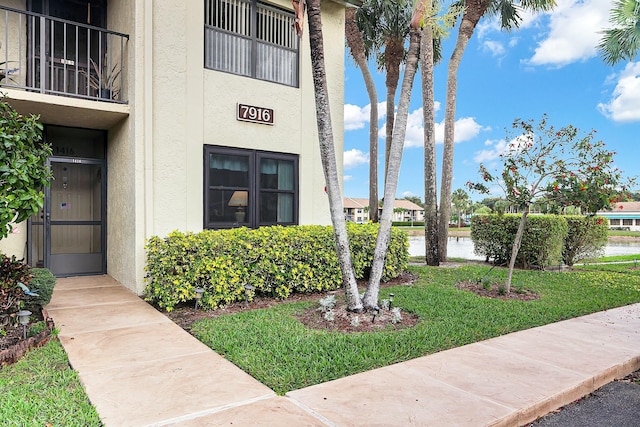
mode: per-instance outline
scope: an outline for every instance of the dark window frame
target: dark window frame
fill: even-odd
[[[212,4],[217,0],[204,0],[204,30],[205,35],[204,46],[204,68],[298,88],[300,84],[300,40],[295,33],[293,26],[295,15],[293,11],[265,2],[257,0],[242,0],[249,5],[249,15],[245,21],[236,21],[232,15],[239,12],[238,4],[227,4],[223,2],[219,5],[222,16],[216,15],[217,5]],[[219,59],[215,53],[210,53],[210,31],[234,36],[247,42],[249,49],[248,69],[244,73],[240,70],[226,69],[227,65],[218,64]],[[279,76],[259,76],[258,58],[259,44],[270,46],[287,51],[295,55],[290,81],[284,81],[278,80]],[[259,9],[269,10],[284,15],[280,18],[269,16],[263,16],[259,18]],[[270,23],[281,23],[287,19],[291,22],[291,26],[284,26],[278,29],[269,25],[265,26],[264,21],[270,21]],[[285,28],[289,28],[290,34],[285,34],[281,31]],[[233,67],[244,61],[236,59]],[[267,32],[271,33],[271,39],[264,37]],[[231,49],[237,52],[242,50],[236,46]]]
[[[227,229],[242,226],[253,228],[272,225],[297,225],[299,217],[299,156],[296,154],[264,151],[264,150],[247,149],[204,144],[203,152],[203,229]],[[227,191],[244,190],[248,191],[249,202],[246,211],[246,217],[244,223],[234,223],[226,221],[210,221],[210,190],[218,190]],[[248,157],[248,187],[223,186],[213,186],[210,182],[210,154]],[[260,189],[260,163],[262,159],[291,161],[293,165],[293,190]],[[260,210],[259,205],[260,197],[262,193],[269,194],[277,193],[293,195],[292,220],[288,222],[266,221],[259,221]]]

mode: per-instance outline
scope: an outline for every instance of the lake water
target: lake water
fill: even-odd
[[[447,257],[480,260],[484,260],[484,257],[476,255],[473,251],[474,247],[470,237],[449,237],[447,248]],[[609,256],[635,254],[640,254],[640,242],[630,242],[610,241],[605,248],[604,255]],[[409,236],[409,252],[410,256],[425,256],[425,241],[424,236]]]

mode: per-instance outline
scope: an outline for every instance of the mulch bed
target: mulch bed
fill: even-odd
[[[47,328],[34,336],[23,339],[23,325],[12,326],[6,329],[6,334],[0,336],[0,367],[14,363],[22,357],[27,351],[45,344],[51,339],[51,333],[54,328],[53,320],[48,316],[45,310],[40,313],[33,313],[31,319],[33,323],[46,319],[47,323]]]
[[[472,292],[479,296],[505,300],[517,300],[526,301],[537,300],[539,299],[539,295],[533,291],[526,289],[516,289],[512,287],[510,292],[505,294],[501,292],[499,284],[492,284],[491,289],[487,289],[480,283],[476,281],[465,281],[455,284],[456,288],[463,290]]]
[[[318,310],[319,305],[314,305],[299,316],[298,319],[309,328],[336,331],[347,333],[358,332],[364,332],[388,328],[395,329],[410,327],[416,324],[419,318],[415,315],[401,310],[401,320],[393,322],[394,318],[391,311],[382,310],[377,314],[374,322],[372,322],[373,313],[356,314],[347,312],[344,305],[344,290],[339,290],[320,294],[293,294],[285,300],[278,300],[271,297],[257,296],[247,305],[243,302],[236,302],[219,309],[210,311],[195,310],[193,305],[180,305],[168,313],[162,312],[175,323],[189,332],[193,323],[205,318],[214,318],[225,315],[251,310],[268,308],[284,303],[304,301],[318,302],[322,298],[330,294],[336,295],[337,305],[333,310],[334,314],[334,320],[330,322],[324,319],[324,313]],[[380,289],[401,285],[409,285],[418,278],[411,273],[405,272],[396,278],[381,284]],[[367,281],[359,281],[358,286],[363,292],[366,287]],[[359,319],[357,327],[353,319],[356,315]],[[385,298],[385,294],[381,292],[381,298]]]

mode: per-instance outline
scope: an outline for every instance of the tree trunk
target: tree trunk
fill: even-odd
[[[362,311],[362,306],[353,269],[348,239],[338,172],[334,144],[324,58],[320,0],[308,0],[308,14],[310,49],[315,95],[317,123],[321,158],[324,172],[336,244],[336,249],[342,276],[342,285],[345,290],[347,309],[351,311]]]
[[[347,8],[345,11],[345,32],[347,43],[356,64],[361,71],[370,102],[370,122],[369,141],[370,145],[369,156],[369,217],[372,222],[378,222],[378,111],[378,102],[377,93],[374,81],[369,69],[361,33],[358,28],[355,20],[356,14],[356,8]]]
[[[387,178],[385,185],[384,198],[385,202],[383,207],[369,281],[363,302],[365,309],[369,310],[378,306],[379,287],[382,276],[387,251],[391,228],[395,197],[397,189],[398,179],[401,163],[412,87],[417,68],[420,39],[420,31],[411,29],[409,47],[398,107],[397,121],[394,130],[389,157]]]
[[[456,106],[457,84],[457,72],[465,49],[481,16],[486,12],[490,0],[480,0],[476,2],[467,2],[465,12],[461,22],[455,47],[448,66],[445,114],[445,126],[443,156],[439,222],[438,226],[439,234],[439,257],[441,262],[446,262],[447,256],[447,247],[448,229],[451,213],[451,203],[453,168],[454,134]]]
[[[385,52],[384,52],[386,72],[386,87],[387,93],[386,105],[387,109],[386,114],[385,164],[385,185],[387,180],[389,159],[395,120],[395,97],[398,85],[400,72],[400,67],[404,54],[404,40],[399,41],[389,36],[385,45]]]
[[[517,255],[519,251],[521,244],[529,210],[529,205],[527,205],[522,215],[512,248],[511,258],[510,258],[508,274],[507,279],[505,285],[506,293],[509,293],[511,285],[513,273],[514,268]]]
[[[425,184],[424,203],[425,261],[427,265],[435,266],[439,265],[438,249],[437,186],[436,161],[435,124],[434,85],[433,71],[434,63],[433,40],[433,30],[431,25],[426,25],[422,30],[420,46],[420,55],[422,79],[422,87],[424,134],[424,176]]]

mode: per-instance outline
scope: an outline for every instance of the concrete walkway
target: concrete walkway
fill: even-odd
[[[507,335],[299,390],[280,396],[208,348],[109,276],[60,278],[47,309],[60,332],[59,338],[105,426],[221,426],[519,426],[590,393],[604,384],[640,368],[640,303]]]

